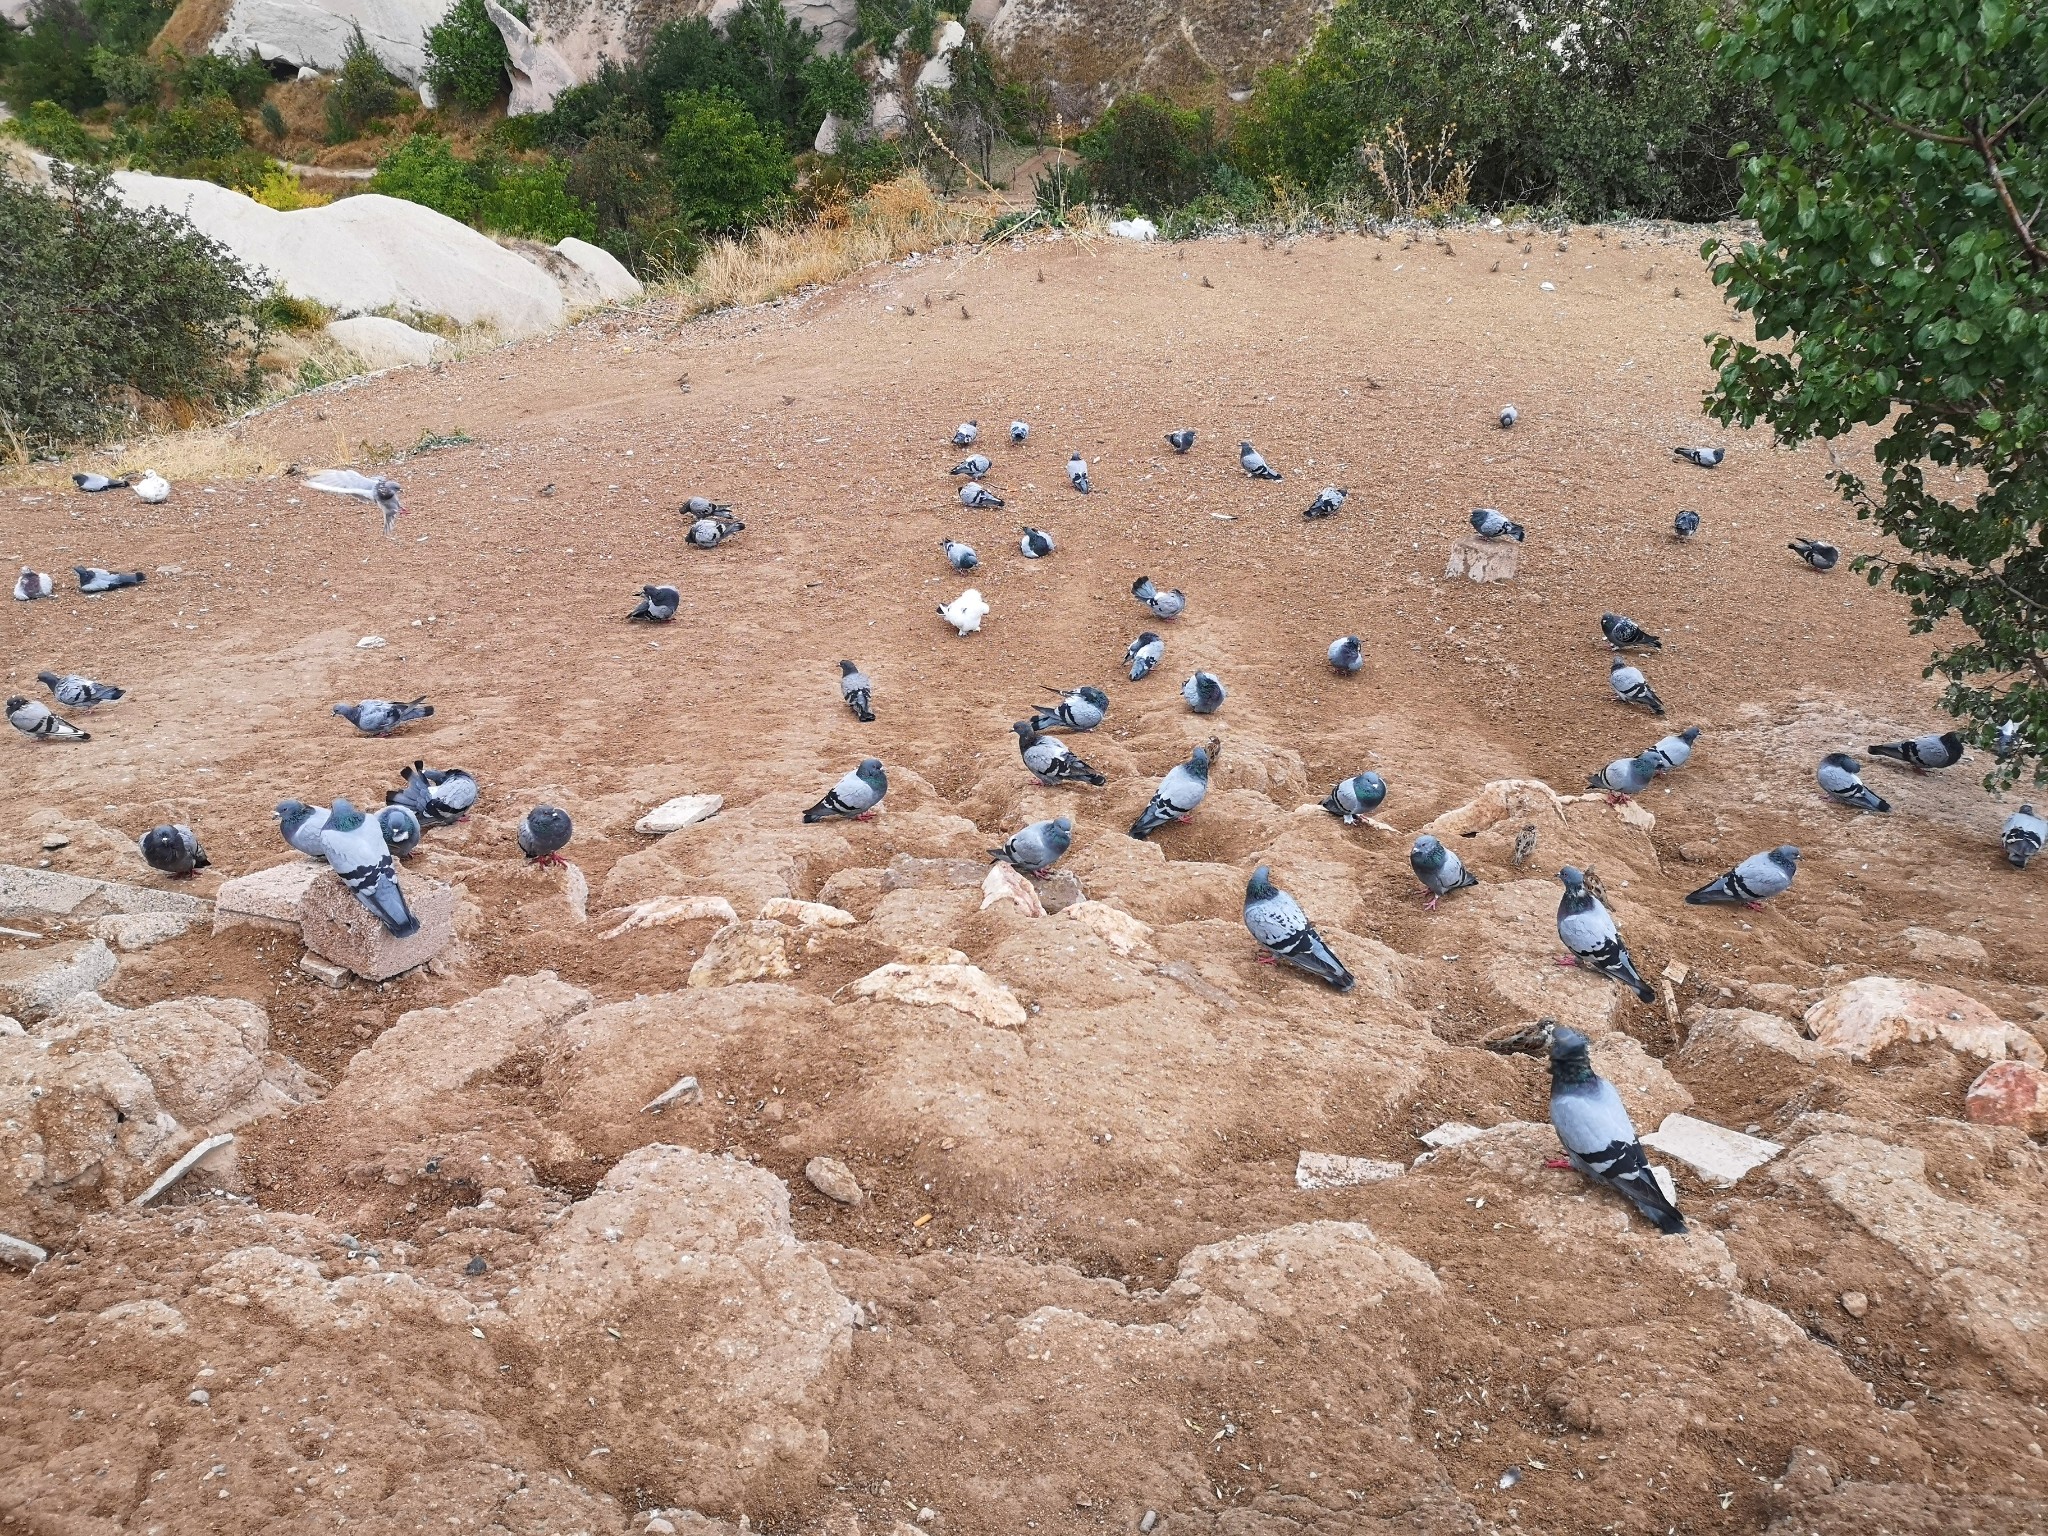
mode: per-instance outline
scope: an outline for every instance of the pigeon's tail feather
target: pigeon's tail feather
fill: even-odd
[[[1687,895],[1684,899],[1687,904],[1696,905],[1725,904],[1739,904],[1742,898],[1733,891],[1730,875],[1723,875]]]
[[[1641,689],[1641,700],[1652,712],[1656,716],[1660,718],[1665,717],[1666,711],[1661,699],[1646,682]]]
[[[1651,1175],[1648,1189],[1642,1188],[1632,1179],[1622,1190],[1639,1212],[1665,1235],[1685,1235],[1689,1229],[1682,1215],[1664,1195]]]
[[[1343,805],[1336,791],[1334,791],[1320,803],[1321,808],[1335,816],[1344,817],[1350,814]]]
[[[1304,942],[1291,953],[1282,953],[1281,957],[1289,963],[1329,985],[1339,992],[1350,992],[1355,986],[1355,978],[1315,931],[1311,928],[1303,936]]]
[[[1904,763],[1911,762],[1906,750],[1909,743],[1894,743],[1870,744],[1868,750],[1871,755]]]
[[[1858,809],[1878,813],[1889,813],[1892,808],[1889,802],[1884,799],[1866,786],[1860,784],[1844,797],[1845,802]]]
[[[1130,829],[1129,835],[1136,840],[1146,840],[1150,833],[1170,824],[1175,818],[1161,797],[1155,796],[1140,814]]]
[[[391,935],[398,938],[410,937],[419,930],[419,921],[407,908],[403,895],[387,870],[377,864],[347,873],[344,878],[361,902],[382,924]]]

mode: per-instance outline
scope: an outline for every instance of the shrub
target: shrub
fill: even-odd
[[[598,231],[594,238],[637,271],[682,260],[687,240],[674,218],[674,197],[647,120],[636,113],[616,111],[597,122],[571,164],[565,191],[593,210]]]
[[[139,56],[151,44],[176,7],[176,0],[84,0],[83,7],[99,44],[116,53]]]
[[[381,161],[368,189],[431,207],[450,217],[493,232],[553,242],[572,235],[590,239],[598,230],[590,208],[569,194],[565,184],[569,168],[552,163],[532,167],[509,162],[495,152],[469,162],[457,156],[444,138],[417,132]]]
[[[339,143],[362,134],[371,123],[396,109],[400,97],[386,70],[368,46],[361,31],[357,28],[324,104],[330,141]]]
[[[790,190],[794,172],[788,152],[739,101],[720,93],[680,92],[669,98],[669,125],[660,147],[679,219],[685,227],[707,234],[733,233],[761,221]]]
[[[5,100],[18,111],[24,111],[37,101],[49,101],[75,112],[97,106],[104,100],[104,89],[92,71],[90,57],[97,40],[92,24],[77,0],[39,0],[29,14],[28,30],[10,41],[11,56],[4,85]]]
[[[250,196],[265,206],[281,212],[327,205],[333,201],[332,196],[307,189],[297,175],[273,161],[268,163],[260,183],[250,190]]]
[[[1033,188],[1036,209],[1055,225],[1064,224],[1071,210],[1087,206],[1090,196],[1087,174],[1083,166],[1065,160],[1055,160],[1035,177]]]
[[[763,126],[779,126],[790,148],[809,148],[827,110],[811,92],[809,66],[816,55],[818,34],[785,12],[779,0],[744,0],[726,19],[724,37],[737,65],[740,78],[735,94]]]
[[[197,101],[212,97],[224,97],[243,110],[253,110],[260,104],[273,81],[267,68],[253,50],[240,57],[207,53],[187,59],[173,53],[172,64],[175,95],[182,101]]]
[[[36,101],[15,125],[20,137],[30,145],[51,155],[76,164],[89,164],[101,158],[102,148],[70,112],[50,101]]]
[[[367,187],[370,191],[422,204],[464,223],[473,223],[477,215],[478,190],[467,163],[456,156],[446,140],[424,132],[413,134],[380,161]]]
[[[89,66],[108,100],[122,107],[133,107],[155,102],[161,93],[163,73],[154,61],[142,56],[115,51],[97,44],[89,53]]]
[[[0,171],[0,439],[33,454],[100,435],[129,413],[129,390],[144,399],[217,409],[247,397],[251,377],[234,363],[238,344],[255,339],[254,309],[264,290],[247,267],[180,216],[156,209],[133,210],[118,202],[101,173],[59,169],[56,195],[23,185]]]
[[[976,166],[984,179],[989,176],[995,146],[1003,132],[1003,109],[991,58],[972,32],[948,57],[953,82],[945,90],[932,92],[917,103],[919,113],[933,132],[957,155]],[[943,155],[927,168],[945,177],[953,168]]]
[[[1095,193],[1111,204],[1130,205],[1155,215],[1190,200],[1206,188],[1217,156],[1214,122],[1209,112],[1177,109],[1166,101],[1141,93],[1120,99],[1076,143]]]
[[[222,96],[210,96],[193,103],[172,107],[158,116],[138,142],[133,157],[137,167],[165,175],[196,178],[247,191],[260,187],[271,169],[271,161],[247,143],[241,115],[230,100]]]
[[[287,134],[288,130],[286,122],[279,107],[273,102],[265,101],[259,110],[259,118],[268,134],[274,139],[283,139]]]
[[[313,332],[322,329],[331,317],[331,312],[317,302],[292,295],[281,287],[273,287],[259,302],[255,311],[258,322],[265,331]]]
[[[507,86],[508,55],[503,38],[485,10],[483,0],[458,0],[426,37],[427,78],[439,100],[479,113],[492,106]]]

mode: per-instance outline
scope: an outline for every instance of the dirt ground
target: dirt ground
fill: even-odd
[[[2038,1145],[1961,1119],[1977,1060],[1933,1044],[1781,1071],[1703,1045],[1702,1014],[1743,1007],[1791,1020],[1838,983],[1877,973],[1953,985],[2025,1029],[2048,1023],[2043,881],[2004,866],[1979,760],[1936,776],[1869,767],[1894,815],[1856,818],[1814,789],[1818,757],[1940,727],[1901,604],[1845,569],[1877,541],[1831,497],[1828,456],[1706,423],[1704,335],[1730,323],[1689,232],[1512,230],[1152,246],[1070,240],[910,260],[779,306],[678,324],[657,303],[453,363],[318,391],[239,424],[162,507],[48,483],[1,490],[0,558],[63,574],[74,561],[150,571],[140,590],[5,606],[10,691],[52,666],[128,687],[80,747],[1,742],[0,861],[150,882],[131,840],[157,821],[189,821],[214,861],[192,890],[286,859],[269,810],[278,799],[378,801],[414,757],[479,776],[479,814],[429,838],[418,872],[462,888],[461,939],[444,964],[379,987],[316,985],[277,933],[199,931],[123,958],[106,996],[127,1007],[199,993],[260,1003],[275,1047],[342,1092],[245,1129],[231,1194],[42,1227],[52,1263],[0,1276],[0,1531],[638,1530],[656,1508],[787,1531],[1133,1531],[1149,1509],[1165,1532],[2015,1532],[2048,1528],[2048,1369],[2026,1244],[2048,1241]],[[725,1292],[606,1325],[652,1338],[609,1375],[544,1341],[407,1314],[347,1337],[222,1300],[221,1256],[279,1247],[333,1275],[378,1245],[396,1281],[522,1318],[541,1263],[622,1162],[655,1141],[738,1158],[786,1182],[792,1250],[858,1308],[824,1365],[701,1399],[681,1361]],[[1544,1159],[1550,1134],[1507,1132],[1381,1184],[1322,1193],[1295,1188],[1300,1151],[1410,1162],[1439,1122],[1545,1121],[1542,1067],[1476,1045],[1544,1013],[1580,1023],[1617,1055],[1640,1130],[1675,1107],[1794,1148],[1729,1191],[1676,1172],[1694,1237],[1666,1240]],[[399,1018],[547,969],[591,998],[403,1117],[344,1091]],[[1513,817],[1459,848],[1483,883],[1424,912],[1405,858],[1414,831],[1500,779],[1579,793],[1590,771],[1688,723],[1703,730],[1692,764],[1645,795],[1647,833],[1591,801],[1550,816],[1523,867]],[[1153,930],[1135,958],[999,910],[922,860],[976,860],[1028,818],[1074,816],[1073,874]],[[859,922],[815,935],[779,984],[687,989],[714,921],[602,937],[623,905],[663,894],[830,900]],[[1865,1138],[1923,1158],[1930,1199],[2020,1266],[1987,1293],[1843,1202],[1819,1159]],[[1645,975],[1680,966],[1682,1023],[1551,964],[1556,870],[1592,862]],[[1032,1010],[1020,1031],[846,999],[876,965],[957,948]],[[1257,964],[1237,904],[1264,859],[1362,977],[1348,999]],[[1006,729],[1049,686],[1107,688],[1109,720],[1073,747],[1110,778],[1103,790],[1034,787]],[[1123,835],[1164,771],[1213,732],[1223,749],[1208,804],[1148,846]],[[1798,884],[1763,912],[1683,906],[1682,895],[1755,850],[1800,845]],[[1670,711],[1663,724],[1611,700],[1599,614],[1628,613],[1665,640],[1642,664]],[[542,799],[571,811],[591,921],[573,920],[559,873],[522,866],[512,827]],[[1528,526],[1512,582],[1447,580],[1444,561],[1480,504]],[[870,753],[892,776],[874,822],[806,829],[795,814]],[[384,464],[410,509],[387,541],[373,514],[284,472]],[[437,713],[394,740],[361,739],[328,711],[336,700],[421,695]],[[1003,511],[962,510],[947,436],[978,418]],[[1389,782],[1384,832],[1315,809],[1335,781],[1370,766]],[[748,528],[725,548],[689,549],[676,505],[693,492],[735,504]],[[631,824],[682,792],[722,793],[723,815],[654,845]],[[814,1155],[843,1158],[869,1197],[842,1208],[803,1178]],[[533,1507],[445,1471],[466,1435]],[[874,676],[876,722],[859,726],[837,699],[839,657]],[[980,634],[958,638],[933,609],[973,583],[992,608]],[[681,587],[673,627],[624,623],[643,581]],[[1188,593],[1186,616],[1162,625],[1128,595],[1141,574]],[[1190,716],[1176,689],[1199,666],[1230,690],[1220,715]],[[1166,661],[1132,685],[1119,658],[1142,628],[1165,632]],[[1816,576],[1784,549],[1795,534],[1840,544],[1846,568]],[[162,1295],[186,1321],[137,1334],[107,1319]],[[639,1108],[684,1071],[705,1099],[655,1118]],[[1324,650],[1341,633],[1364,639],[1364,673],[1335,676]],[[300,1474],[345,1442],[355,1493]],[[1244,437],[1287,477],[1264,485],[1237,469]],[[767,1356],[809,1326],[789,1319],[745,1334]],[[1299,515],[1326,483],[1352,491],[1335,519]],[[1019,557],[1020,523],[1055,534],[1052,558]],[[980,550],[971,579],[945,567],[943,536]],[[1065,485],[1070,450],[1091,459],[1093,496]],[[1713,472],[1670,449],[1726,442]],[[424,433],[473,441],[407,456]]]

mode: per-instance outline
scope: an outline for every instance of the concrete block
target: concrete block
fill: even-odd
[[[1460,540],[1453,545],[1446,568],[1446,577],[1463,576],[1475,582],[1491,582],[1511,580],[1516,574],[1521,543],[1507,539],[1495,540],[1483,539],[1473,535]]]
[[[179,913],[196,920],[210,909],[206,899],[159,887],[143,887],[46,870],[0,864],[0,917],[34,915],[89,919],[112,913]]]
[[[397,881],[409,909],[419,921],[419,929],[408,938],[395,938],[348,890],[337,876],[326,870],[311,884],[300,903],[302,938],[308,950],[368,981],[383,981],[429,962],[453,941],[457,897],[453,887],[400,872]]]
[[[350,973],[346,968],[325,959],[309,950],[302,954],[299,964],[300,969],[316,980],[327,986],[337,988],[344,987],[350,978]]]
[[[193,924],[193,916],[173,912],[150,912],[152,913],[112,914],[97,919],[92,927],[95,935],[123,952],[140,951],[182,935]]]
[[[16,950],[0,955],[0,1011],[25,1021],[38,1020],[71,998],[97,990],[115,975],[117,960],[104,942],[96,938]]]
[[[299,928],[302,902],[314,883],[330,872],[323,860],[299,859],[228,880],[219,887],[215,896],[213,933],[247,923],[276,928]]]
[[[1720,1186],[1732,1186],[1751,1170],[1777,1157],[1784,1150],[1780,1144],[1738,1132],[1680,1113],[1667,1114],[1656,1131],[1641,1137],[1643,1145],[1691,1168],[1697,1175]]]
[[[1350,1188],[1400,1177],[1407,1170],[1399,1163],[1325,1153],[1303,1151],[1299,1154],[1296,1173],[1297,1189],[1311,1191]]]

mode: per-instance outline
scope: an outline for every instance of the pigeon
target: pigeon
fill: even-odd
[[[1587,1036],[1568,1028],[1556,1028],[1550,1042],[1551,1070],[1550,1118],[1571,1166],[1588,1178],[1623,1195],[1648,1220],[1667,1236],[1687,1233],[1685,1220],[1657,1182],[1626,1110],[1613,1085],[1592,1071]]]
[[[1891,812],[1890,804],[1862,783],[1858,760],[1846,752],[1834,752],[1825,756],[1818,766],[1816,775],[1820,788],[1834,800],[1853,809],[1883,814]]]
[[[1822,573],[1833,569],[1839,561],[1839,551],[1836,547],[1821,541],[1800,538],[1789,543],[1787,547],[1813,570]]]
[[[1184,455],[1190,451],[1196,441],[1196,430],[1191,428],[1183,428],[1167,432],[1164,437],[1176,454]]]
[[[407,938],[419,929],[418,919],[410,912],[397,883],[394,861],[378,823],[366,817],[345,798],[335,799],[327,823],[319,835],[324,858],[348,888],[394,937]]]
[[[2031,858],[2040,853],[2048,837],[2048,822],[2038,815],[2031,804],[2023,804],[2004,824],[2000,837],[2001,846],[2008,861],[2017,868],[2024,869]]]
[[[142,584],[147,580],[144,571],[118,572],[90,566],[73,566],[82,593],[94,595]]]
[[[1186,607],[1185,594],[1179,589],[1162,592],[1153,583],[1149,577],[1140,577],[1132,584],[1131,593],[1136,600],[1143,604],[1157,617],[1168,620],[1178,617]]]
[[[1666,766],[1665,760],[1657,750],[1651,749],[1636,756],[1618,758],[1587,778],[1587,788],[1606,790],[1611,803],[1643,793]]]
[[[1134,682],[1140,680],[1151,672],[1159,663],[1163,656],[1163,639],[1155,632],[1147,631],[1142,633],[1127,647],[1124,659],[1128,666],[1130,680]]]
[[[1568,865],[1559,872],[1564,891],[1556,917],[1557,933],[1571,956],[1561,963],[1577,965],[1629,986],[1641,1002],[1654,1002],[1655,992],[1638,974],[1605,903],[1589,890],[1583,872]]]
[[[1273,958],[1302,970],[1344,993],[1355,987],[1355,979],[1333,953],[1293,897],[1271,884],[1269,865],[1258,865],[1246,887],[1243,919],[1254,940]]]
[[[845,776],[815,805],[803,813],[803,821],[809,825],[836,816],[864,822],[871,819],[887,792],[888,782],[881,761],[868,757]]]
[[[2011,719],[2002,723],[1997,729],[1993,747],[1994,756],[2000,761],[2008,760],[2017,754],[2022,745],[2022,725],[2018,719]]]
[[[1348,490],[1330,485],[1322,489],[1315,499],[1303,512],[1304,519],[1315,520],[1327,518],[1337,513],[1348,499]]]
[[[1018,735],[1020,758],[1039,783],[1050,787],[1062,783],[1078,781],[1100,786],[1106,783],[1106,777],[1072,754],[1064,742],[1053,736],[1042,734],[1027,721],[1013,723],[1012,730]]]
[[[680,604],[680,593],[678,587],[663,585],[645,585],[641,590],[641,600],[628,615],[629,620],[653,623],[669,623],[675,618]]]
[[[404,805],[388,804],[376,812],[376,821],[388,849],[401,860],[409,858],[418,851],[423,835],[422,825],[416,814]]]
[[[1252,478],[1269,481],[1279,481],[1284,477],[1272,468],[1249,441],[1241,441],[1239,451],[1239,461],[1244,472]]]
[[[1672,450],[1676,456],[1699,467],[1712,469],[1724,460],[1726,449],[1718,447],[1677,447]]]
[[[98,493],[128,488],[134,483],[125,477],[117,479],[95,473],[75,473],[72,477],[76,486],[80,491],[88,493]]]
[[[1480,537],[1490,539],[1509,538],[1521,543],[1526,535],[1524,527],[1508,518],[1496,508],[1481,507],[1473,510],[1470,517],[1470,524]]]
[[[160,504],[168,500],[171,492],[170,482],[150,468],[132,487],[135,495],[146,504]]]
[[[1663,737],[1649,750],[1661,760],[1660,773],[1674,771],[1685,766],[1690,759],[1693,745],[1700,733],[1700,727],[1689,727],[1679,733]]]
[[[1222,707],[1227,697],[1225,688],[1214,674],[1206,671],[1197,671],[1186,680],[1181,691],[1182,697],[1194,713],[1201,715],[1213,714]]]
[[[1013,420],[1009,427],[1009,436],[1012,444],[1023,444],[1028,438],[1031,430],[1029,424],[1021,420]]]
[[[190,826],[182,824],[168,824],[152,828],[140,841],[141,852],[149,867],[174,878],[190,878],[199,869],[208,867],[210,862]]]
[[[346,496],[375,505],[383,515],[383,530],[387,536],[392,534],[396,519],[406,511],[401,500],[402,487],[399,483],[384,477],[367,476],[351,469],[330,469],[307,477],[304,483],[312,489]]]
[[[535,863],[559,865],[564,863],[559,851],[570,841],[573,829],[571,819],[566,812],[550,805],[542,804],[529,811],[520,821],[516,833],[518,845],[527,859]]]
[[[108,685],[103,685],[77,674],[60,675],[50,670],[38,673],[39,681],[49,688],[58,703],[70,708],[88,712],[100,704],[117,700],[125,696],[125,690]]]
[[[959,500],[964,507],[975,510],[1000,509],[1005,505],[1005,500],[976,481],[970,481],[959,489]]]
[[[1091,731],[1101,724],[1109,705],[1108,695],[1102,690],[1092,686],[1084,686],[1077,689],[1063,691],[1058,705],[1034,710],[1029,721],[1032,728],[1039,731],[1066,730],[1081,732]]]
[[[1092,490],[1086,460],[1076,449],[1070,456],[1066,466],[1066,474],[1074,489],[1082,494],[1091,494]]]
[[[340,703],[333,706],[333,713],[349,720],[361,734],[389,737],[405,724],[432,716],[436,710],[422,697],[404,703],[378,699],[366,699],[355,705]]]
[[[990,610],[978,589],[969,588],[948,604],[936,605],[936,611],[963,636],[978,631],[983,620]]]
[[[1433,910],[1443,897],[1463,888],[1478,885],[1477,877],[1465,868],[1457,856],[1432,835],[1424,834],[1417,838],[1411,850],[1410,865],[1430,899],[1425,904],[1425,910]]]
[[[1152,832],[1173,822],[1187,820],[1207,795],[1209,784],[1209,773],[1216,742],[1213,737],[1209,745],[1196,748],[1187,761],[1176,765],[1167,772],[1156,791],[1130,829],[1129,836],[1142,841]]]
[[[729,504],[723,504],[701,495],[692,495],[683,502],[678,511],[693,520],[706,517],[724,517],[732,515],[734,508]]]
[[[1366,771],[1338,783],[1329,795],[1321,803],[1321,808],[1342,820],[1345,825],[1354,825],[1359,817],[1377,809],[1386,797],[1386,784],[1377,772]]]
[[[1054,552],[1057,547],[1052,535],[1043,530],[1027,526],[1020,526],[1019,550],[1026,559],[1041,559]]]
[[[1617,654],[1610,664],[1610,686],[1616,698],[1623,703],[1643,706],[1660,718],[1666,713],[1664,707],[1642,672]]]
[[[324,851],[319,838],[331,817],[328,809],[289,799],[277,804],[274,811],[283,837],[291,847],[315,859],[325,859]]]
[[[957,572],[964,572],[975,568],[980,562],[977,554],[969,544],[949,538],[940,540],[940,547],[949,566]]]
[[[1356,635],[1346,635],[1332,642],[1328,648],[1327,654],[1329,662],[1337,671],[1353,676],[1363,669],[1362,643]]]
[[[1505,430],[1513,427],[1519,419],[1519,412],[1517,407],[1511,403],[1502,407],[1498,418],[1500,427]]]
[[[1800,851],[1796,846],[1784,845],[1746,858],[1729,872],[1686,896],[1685,903],[1693,905],[1742,904],[1760,910],[1764,902],[1788,889],[1797,873]]]
[[[1946,768],[1955,765],[1964,756],[1964,746],[1959,733],[1951,731],[1937,735],[1928,735],[1893,743],[1869,745],[1871,755],[1897,761],[1921,771]]]
[[[992,466],[992,460],[985,454],[976,453],[954,465],[949,473],[956,476],[965,475],[971,479],[978,480],[987,474]]]
[[[1067,852],[1071,844],[1073,825],[1071,818],[1063,817],[1031,823],[1012,836],[1001,848],[990,850],[990,857],[997,862],[1006,863],[1035,877],[1042,878],[1049,874],[1052,866]]]
[[[716,513],[709,516],[700,517],[693,521],[686,534],[686,541],[694,547],[709,549],[716,547],[736,537],[745,530],[745,523],[729,513]]]
[[[972,446],[979,437],[978,421],[967,421],[958,425],[950,441],[952,446],[963,448]]]
[[[1676,514],[1673,524],[1674,537],[1682,541],[1689,539],[1698,531],[1701,521],[1700,514],[1695,510],[1683,509]]]
[[[87,741],[91,739],[90,733],[76,727],[40,703],[21,696],[7,698],[5,706],[8,722],[27,736],[47,741]]]
[[[473,775],[462,769],[428,770],[422,761],[417,760],[410,768],[402,770],[403,790],[386,792],[386,804],[402,804],[413,810],[425,827],[454,825],[465,819],[479,796],[479,787]]]
[[[1647,631],[1633,619],[1613,613],[1604,613],[1600,619],[1601,630],[1608,643],[1617,651],[1633,647],[1662,648],[1659,637]]]
[[[852,660],[841,660],[839,664],[841,669],[840,690],[843,701],[860,723],[872,723],[876,718],[871,704],[872,681]]]
[[[21,601],[31,601],[41,598],[54,597],[55,585],[51,576],[24,566],[12,590],[15,599]]]

